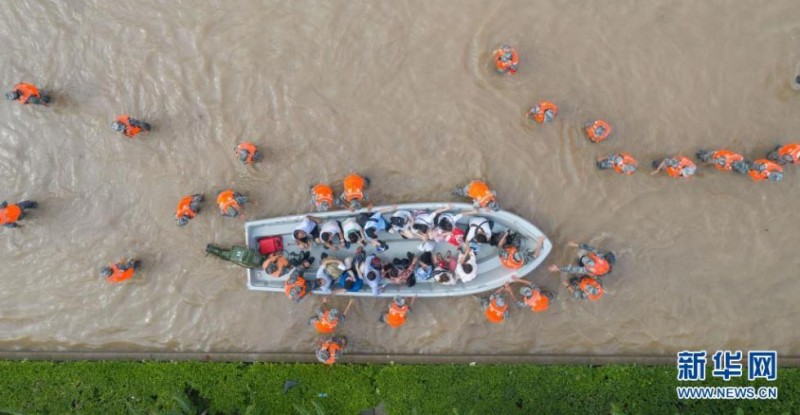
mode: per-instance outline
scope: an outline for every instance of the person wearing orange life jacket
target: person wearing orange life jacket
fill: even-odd
[[[493,61],[497,72],[502,74],[507,73],[512,74],[516,73],[518,67],[519,59],[517,51],[508,45],[502,45],[501,47],[493,52]]]
[[[329,365],[333,365],[341,356],[344,353],[347,341],[343,336],[338,338],[331,338],[321,339],[316,350],[316,356],[319,362]]]
[[[108,266],[101,268],[101,277],[106,278],[107,282],[114,283],[123,282],[131,279],[134,275],[136,270],[138,270],[141,264],[141,261],[134,259],[123,259],[117,263],[109,264]]]
[[[21,226],[17,222],[23,219],[26,215],[26,209],[33,209],[38,207],[38,202],[25,200],[14,204],[10,204],[6,201],[0,202],[0,225],[10,228],[16,228]]]
[[[204,201],[204,194],[194,194],[185,196],[180,200],[177,206],[175,217],[178,226],[183,227],[200,212],[200,203]]]
[[[481,298],[481,307],[487,320],[493,323],[501,323],[509,315],[509,307],[503,294],[506,291],[510,290],[508,282],[507,284],[497,290],[487,298]]]
[[[549,303],[553,296],[549,291],[540,289],[537,285],[529,281],[513,276],[511,281],[527,285],[520,288],[519,292],[521,296],[521,301],[516,300],[514,296],[513,291],[509,290],[512,300],[517,303],[518,306],[525,308],[530,308],[532,312],[536,313],[546,311],[549,307]]]
[[[588,121],[584,126],[584,130],[588,138],[594,143],[599,143],[609,138],[612,132],[612,128],[609,123],[603,120],[596,120],[592,121]]]
[[[660,161],[658,160],[653,161],[652,165],[655,170],[650,175],[654,175],[658,173],[662,170],[665,170],[669,176],[677,178],[691,178],[696,172],[696,165],[688,158],[684,156],[678,156],[666,158]]]
[[[309,321],[309,325],[314,326],[318,333],[325,334],[333,333],[339,323],[344,323],[347,314],[353,302],[351,298],[343,312],[340,316],[338,310],[327,305],[327,296],[323,300],[323,306],[318,308],[317,309],[315,315]]]
[[[636,172],[638,165],[637,161],[628,153],[619,153],[615,154],[611,154],[605,157],[598,158],[596,163],[598,168],[602,170],[608,169],[612,169],[618,173],[627,175],[631,175]]]
[[[387,311],[380,316],[379,321],[392,328],[398,328],[406,323],[408,314],[411,310],[415,297],[412,297],[408,304],[404,298],[400,296],[395,296]]]
[[[128,137],[133,137],[144,131],[151,131],[151,125],[145,122],[132,118],[127,115],[120,115],[111,125],[112,129],[123,134]]]
[[[5,99],[12,101],[17,101],[24,105],[28,104],[41,105],[47,105],[50,101],[50,97],[46,95],[35,86],[27,83],[20,83],[15,85],[13,90],[5,94]]]
[[[241,193],[235,192],[231,189],[227,189],[220,192],[217,198],[217,202],[222,216],[232,217],[236,218],[247,201],[247,197]]]
[[[749,167],[747,162],[742,155],[725,149],[721,149],[716,151],[700,150],[696,154],[697,159],[706,164],[712,164],[717,169],[721,171],[734,171],[741,174],[747,173]]]
[[[239,144],[235,149],[235,153],[238,159],[244,164],[251,164],[262,161],[262,154],[258,150],[256,146],[251,142],[246,141]]]
[[[333,189],[328,185],[321,182],[310,188],[311,201],[315,208],[319,212],[326,212],[334,203],[334,194]]]
[[[775,162],[781,165],[790,164],[796,164],[800,163],[800,144],[796,143],[792,143],[784,145],[778,147],[767,155],[767,159]]]
[[[527,251],[522,249],[522,245],[523,237],[512,231],[506,231],[499,240],[498,245],[500,248],[499,258],[502,265],[510,269],[519,269],[539,256],[545,240],[545,236],[541,236],[537,239],[537,243],[533,251]]]
[[[604,288],[599,280],[588,276],[575,276],[564,282],[565,287],[571,292],[576,299],[594,301],[598,300],[604,296]]]
[[[351,173],[343,179],[343,191],[338,202],[352,211],[358,210],[362,207],[361,202],[369,199],[365,191],[369,188],[370,182],[369,178],[361,176],[355,173]]]
[[[496,193],[490,189],[486,182],[479,180],[473,180],[465,186],[455,188],[452,193],[457,196],[467,197],[471,198],[476,209],[479,208],[487,208],[497,212],[500,208],[496,200]]]
[[[761,160],[756,160],[750,164],[750,168],[748,172],[751,178],[756,181],[768,180],[771,181],[780,181],[783,177],[783,168],[778,164],[766,159],[759,159]]]
[[[577,266],[569,266],[559,267],[556,265],[550,265],[549,270],[553,272],[563,272],[568,274],[587,275],[594,277],[600,277],[610,273],[615,262],[615,256],[613,252],[603,252],[590,245],[581,243],[569,242],[567,246],[579,248],[579,252]]]
[[[549,101],[541,101],[530,109],[527,114],[527,117],[534,119],[537,123],[543,124],[552,122],[558,113],[558,109],[557,105]]]

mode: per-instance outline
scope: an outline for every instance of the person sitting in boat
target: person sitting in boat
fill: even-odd
[[[26,209],[33,209],[38,207],[38,202],[25,200],[9,205],[7,201],[0,202],[0,225],[9,228],[16,228],[21,226],[17,222],[25,218],[26,214]]]
[[[426,281],[432,278],[433,268],[433,257],[431,252],[423,252],[419,257],[414,270],[414,276],[416,281]]]
[[[474,217],[469,220],[469,223],[464,241],[468,243],[488,244],[492,243],[492,233],[493,221],[483,217]],[[474,250],[476,247],[472,244]],[[495,241],[494,245],[498,244]]]
[[[342,227],[345,238],[345,245],[348,249],[351,245],[358,244],[365,245],[365,235],[363,234],[363,230],[361,226],[358,222],[357,218],[351,217],[346,219],[342,223]]]
[[[546,311],[549,307],[549,303],[553,296],[549,291],[540,288],[531,282],[512,275],[512,282],[521,283],[525,285],[519,289],[519,293],[521,296],[521,302],[515,298],[512,289],[508,291],[511,296],[513,301],[520,307],[526,308],[530,308],[532,312],[536,313]]]
[[[355,173],[351,173],[343,180],[343,192],[340,197],[340,202],[344,204],[345,207],[351,211],[359,210],[362,207],[361,202],[369,199],[365,191],[369,188],[370,182],[368,178],[359,175]]]
[[[434,281],[440,284],[445,285],[455,285],[457,281],[452,271],[444,267],[436,266],[433,271],[433,277]]]
[[[143,121],[133,118],[128,115],[120,115],[111,125],[112,129],[117,132],[121,133],[127,137],[131,138],[144,131],[151,131],[151,125]]]
[[[306,251],[301,251],[300,253],[292,252],[288,254],[289,258],[282,251],[269,254],[262,264],[262,268],[267,275],[275,278],[279,278],[291,272],[293,267],[301,266],[304,262],[307,263],[304,268],[308,268],[314,262],[314,258],[310,256],[310,252]]]
[[[342,273],[337,282],[339,289],[335,292],[357,292],[361,290],[363,286],[363,280],[356,275],[354,271],[348,270]]]
[[[505,290],[506,291],[510,289],[507,283],[505,286],[501,287],[490,295],[488,298],[481,298],[481,307],[487,320],[493,323],[502,323],[509,313],[509,308],[504,295]]]
[[[320,229],[318,242],[323,245],[324,249],[332,249],[333,251],[337,251],[339,247],[345,247],[345,238],[341,222],[330,218],[321,224]]]
[[[344,322],[347,314],[353,302],[352,299],[349,301],[343,313],[339,314],[337,309],[329,306],[327,303],[328,297],[324,297],[322,306],[317,308],[314,316],[309,319],[309,325],[313,326],[318,333],[325,334],[333,333],[338,325]]]
[[[178,226],[183,227],[200,212],[200,205],[204,200],[203,194],[195,194],[184,196],[179,202],[176,209],[175,217]]]
[[[599,279],[596,279],[586,275],[582,276],[574,276],[569,278],[569,280],[564,282],[565,287],[572,293],[575,299],[594,301],[598,300],[604,296],[604,289]]]
[[[405,284],[410,287],[414,286],[416,282],[416,278],[414,274],[418,259],[413,253],[407,252],[407,258],[395,258],[392,260],[391,267],[395,272],[393,273],[384,271],[384,276],[390,284]]]
[[[500,208],[496,201],[496,195],[483,180],[474,180],[462,188],[455,188],[452,193],[457,196],[467,197],[471,198],[476,209],[481,208],[486,209],[490,209],[497,212]]]
[[[388,249],[388,245],[384,242],[378,239],[378,231],[386,231],[391,227],[383,217],[382,212],[396,209],[396,205],[385,210],[380,210],[373,212],[359,214],[356,219],[362,227],[365,242],[376,247],[379,253],[386,251]]]
[[[347,268],[344,262],[338,259],[323,253],[321,262],[316,274],[316,288],[323,294],[328,294],[333,292],[334,281],[338,281]]]
[[[493,52],[493,61],[497,72],[503,74],[507,73],[512,74],[516,73],[518,67],[519,59],[517,51],[513,48],[507,45],[503,45]]]
[[[639,164],[629,153],[617,153],[615,154],[611,154],[605,157],[598,158],[596,162],[597,167],[601,170],[612,169],[618,173],[626,175],[631,175],[635,173]]]
[[[220,212],[222,216],[237,218],[247,201],[247,197],[239,192],[235,192],[231,189],[227,189],[222,191],[218,194],[217,201]]]
[[[344,352],[344,349],[346,345],[346,338],[342,337],[337,338],[329,338],[320,340],[315,354],[319,362],[329,365],[333,365],[341,356]]]
[[[472,281],[477,277],[477,259],[470,246],[465,244],[466,248],[465,251],[459,254],[456,265],[455,274],[456,278],[465,283]]]
[[[390,226],[389,233],[397,233],[404,239],[409,239],[414,238],[414,234],[412,230],[413,216],[411,212],[407,210],[396,210],[389,219]]]
[[[781,165],[792,164],[796,164],[800,163],[800,143],[785,144],[787,145],[778,146],[771,152],[767,155],[767,159]]]
[[[741,174],[746,174],[748,170],[748,163],[742,155],[725,149],[721,149],[716,151],[699,150],[696,154],[697,159],[706,164],[712,164],[717,169],[721,171],[734,171]]]
[[[235,149],[235,153],[237,158],[244,164],[253,164],[262,161],[262,155],[254,143],[245,141],[239,144]]]
[[[773,181],[780,181],[783,177],[783,168],[778,164],[766,159],[759,159],[749,164],[750,168],[748,173],[753,180],[758,181],[766,180]]]
[[[615,256],[613,252],[603,252],[590,245],[582,243],[568,242],[567,247],[579,247],[578,260],[578,266],[569,266],[559,267],[556,265],[550,265],[549,270],[553,272],[563,272],[568,274],[581,275],[588,275],[594,277],[600,277],[610,273],[615,262]]]
[[[309,189],[311,197],[312,204],[318,212],[326,212],[334,203],[334,196],[333,189],[327,184],[319,183]]]
[[[436,223],[437,216],[450,209],[452,206],[448,204],[448,205],[430,212],[424,211],[417,213],[414,217],[412,228],[412,231],[415,237],[425,240],[429,240],[433,239],[433,235]]]
[[[405,324],[407,319],[407,315],[411,310],[415,297],[412,297],[410,301],[406,302],[404,298],[400,296],[395,296],[387,312],[385,312],[380,316],[379,321],[392,328],[398,328]]]
[[[522,242],[523,238],[515,232],[509,230],[503,233],[498,245],[500,249],[499,257],[501,264],[507,268],[516,270],[521,268],[539,256],[544,243],[545,237],[541,236],[537,238],[537,242],[533,251],[527,251],[522,249]]]
[[[457,225],[458,221],[463,217],[463,213],[455,214],[448,212],[444,212],[434,216],[434,228],[432,232],[432,239],[436,242],[449,242],[453,237],[453,232],[461,233],[461,238],[463,242],[463,232]],[[459,243],[454,246],[460,246],[460,243]]]
[[[112,283],[117,283],[126,281],[132,278],[141,265],[141,261],[134,258],[130,259],[123,259],[120,261],[109,265],[105,267],[101,268],[101,277],[106,278],[107,282]]]
[[[321,219],[310,216],[306,216],[295,228],[293,232],[293,237],[299,249],[303,250],[310,249],[316,239],[320,236],[320,232],[318,224],[322,222]]]
[[[373,295],[377,296],[382,292],[385,286],[382,281],[382,275],[381,271],[383,266],[381,260],[375,255],[369,255],[364,261],[358,265],[357,270],[358,275],[370,288]]]
[[[29,104],[38,105],[47,105],[50,101],[50,97],[46,95],[43,91],[41,91],[34,85],[26,83],[19,83],[14,86],[12,91],[5,94],[5,99],[12,101],[17,101],[23,105]]]
[[[696,172],[696,165],[688,158],[684,156],[676,156],[653,161],[652,165],[655,169],[650,175],[655,175],[664,169],[670,177],[687,179],[693,176]]]

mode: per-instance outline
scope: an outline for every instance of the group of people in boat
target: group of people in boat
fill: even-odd
[[[800,143],[790,143],[783,145],[779,145],[763,157],[757,157],[753,160],[747,159],[741,154],[727,149],[701,150],[696,153],[696,159],[703,164],[712,165],[721,171],[728,172],[732,171],[741,174],[746,174],[755,181],[779,181],[783,179],[783,165],[800,163]],[[652,161],[652,175],[664,172],[671,177],[685,179],[695,176],[698,167],[690,158],[683,155],[675,155]],[[637,171],[638,162],[630,153],[620,152],[599,157],[596,161],[597,167],[602,170],[611,170],[624,175],[632,175]],[[516,73],[519,63],[519,56],[515,48],[504,45],[493,52],[493,60],[496,70],[503,75]],[[586,136],[593,144],[603,142],[611,136],[613,129],[606,120],[599,119],[586,122],[582,128]],[[558,105],[549,101],[542,101],[531,107],[526,116],[540,124],[552,123],[558,113]]]

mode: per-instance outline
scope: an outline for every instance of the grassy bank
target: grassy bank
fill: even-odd
[[[487,366],[421,365],[341,365],[333,367],[302,364],[277,364],[118,362],[0,362],[0,409],[9,413],[70,413],[93,414],[198,413],[205,409],[211,413],[270,414],[317,413],[320,406],[326,414],[354,414],[382,403],[387,412],[393,414],[505,414],[558,413],[672,414],[676,413],[765,414],[800,413],[800,369],[781,368],[776,382],[747,382],[746,378],[728,382],[706,381],[701,385],[752,386],[779,386],[779,399],[774,401],[734,400],[722,401],[678,400],[676,396],[676,370],[672,367],[608,366],[604,367],[507,365]],[[300,382],[284,394],[286,380]],[[682,386],[695,386],[696,382],[684,382]]]

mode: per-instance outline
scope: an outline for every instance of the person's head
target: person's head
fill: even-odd
[[[438,224],[439,228],[443,230],[444,231],[449,232],[453,230],[453,223],[446,217],[440,217]]]
[[[505,306],[505,298],[501,295],[499,295],[495,297],[495,303],[498,307],[502,307]]]
[[[414,230],[420,233],[427,233],[429,229],[427,225],[425,224],[417,223],[412,226]]]
[[[462,265],[462,270],[467,274],[471,274],[473,270],[473,266],[471,264],[465,263],[463,264]]]
[[[328,320],[332,322],[336,320],[338,317],[338,310],[336,309],[330,309],[328,315]]]
[[[187,216],[181,216],[181,217],[177,219],[177,225],[181,227],[187,225],[189,222],[190,218]]]
[[[774,171],[775,172],[770,172],[768,175],[768,180],[773,181],[778,181],[782,180],[783,176],[783,174],[782,172]]]
[[[595,265],[595,261],[587,255],[585,255],[580,257],[580,264],[585,267],[590,267]]]
[[[374,271],[369,271],[366,276],[366,279],[370,281],[374,281],[377,277],[377,273]]]
[[[496,201],[492,201],[487,204],[487,206],[488,208],[495,212],[499,211],[500,209],[500,208]]]
[[[306,239],[307,235],[305,231],[298,229],[293,232],[293,236],[295,240],[297,240],[301,241],[305,239]]]
[[[599,160],[598,160],[596,164],[599,169],[603,170],[612,168],[616,156],[610,156]]]
[[[293,300],[297,300],[300,298],[301,292],[301,288],[299,287],[293,287],[290,291],[290,298]]]
[[[238,156],[239,160],[243,163],[246,163],[249,156],[249,152],[247,150],[241,149],[243,150],[238,151]]]
[[[532,296],[532,290],[531,288],[526,286],[527,287],[521,287],[519,291],[520,295],[523,297],[527,298]]]
[[[113,271],[110,267],[104,266],[106,267],[102,267],[101,270],[100,274],[102,278],[107,278],[113,275]]]
[[[407,222],[407,218],[403,217],[392,217],[391,216],[390,221],[391,226],[398,228],[404,228]]]
[[[395,304],[400,307],[403,307],[405,304],[405,300],[403,297],[399,296],[395,296],[393,300],[394,304]]]
[[[386,278],[396,278],[398,275],[398,270],[391,264],[385,264],[382,270],[384,276],[385,274]]]
[[[598,288],[598,287],[593,284],[586,284],[585,286],[585,290],[587,294],[592,295],[598,295],[600,292]],[[590,277],[586,277],[584,278],[588,278]]]
[[[377,233],[376,228],[374,228],[370,227],[365,230],[365,235],[371,239],[377,239]]]
[[[361,209],[361,205],[359,201],[356,199],[354,199],[349,202],[349,208],[352,210],[356,210]]]
[[[328,211],[330,207],[328,202],[326,201],[321,201],[317,206],[318,210],[322,212]]]
[[[318,358],[324,362],[328,360],[330,358],[330,354],[328,350],[326,349],[319,349],[317,353]]]
[[[226,208],[226,215],[230,217],[237,217],[239,213],[239,212],[235,207],[231,206],[230,206]]]
[[[332,233],[328,232],[324,232],[320,234],[320,238],[323,242],[328,243],[330,243],[332,240]]]
[[[448,283],[450,280],[450,274],[447,272],[440,272],[442,273],[438,274],[438,281],[441,283]]]
[[[433,264],[433,257],[431,252],[425,252],[420,255],[419,260],[420,263],[428,266],[432,266]]]
[[[615,261],[615,254],[612,252],[608,252],[603,255],[603,257],[610,265],[614,265]]]
[[[552,122],[553,118],[554,120],[555,115],[554,111],[550,109],[548,109],[544,111],[544,121],[547,123]]]
[[[267,272],[265,273],[271,274],[277,271],[278,269],[278,265],[274,262],[273,262],[269,264],[268,265],[265,270]]]
[[[356,243],[359,241],[360,237],[358,233],[356,232],[350,232],[349,234],[348,232],[347,239],[352,243]]]
[[[125,125],[120,122],[116,121],[114,121],[113,123],[112,121],[111,127],[114,131],[119,132],[124,132],[125,130]]]
[[[476,242],[481,243],[483,244],[488,243],[488,239],[485,234],[481,233],[478,233],[474,238]]]
[[[12,101],[17,100],[20,98],[20,94],[16,91],[12,91],[5,94],[5,98]]]
[[[370,265],[372,268],[379,269],[382,267],[382,263],[380,259],[376,256],[373,256],[370,262]]]
[[[344,287],[347,291],[348,290],[352,289],[355,283],[355,281],[349,278],[351,277],[349,275],[348,277],[344,282]]]

